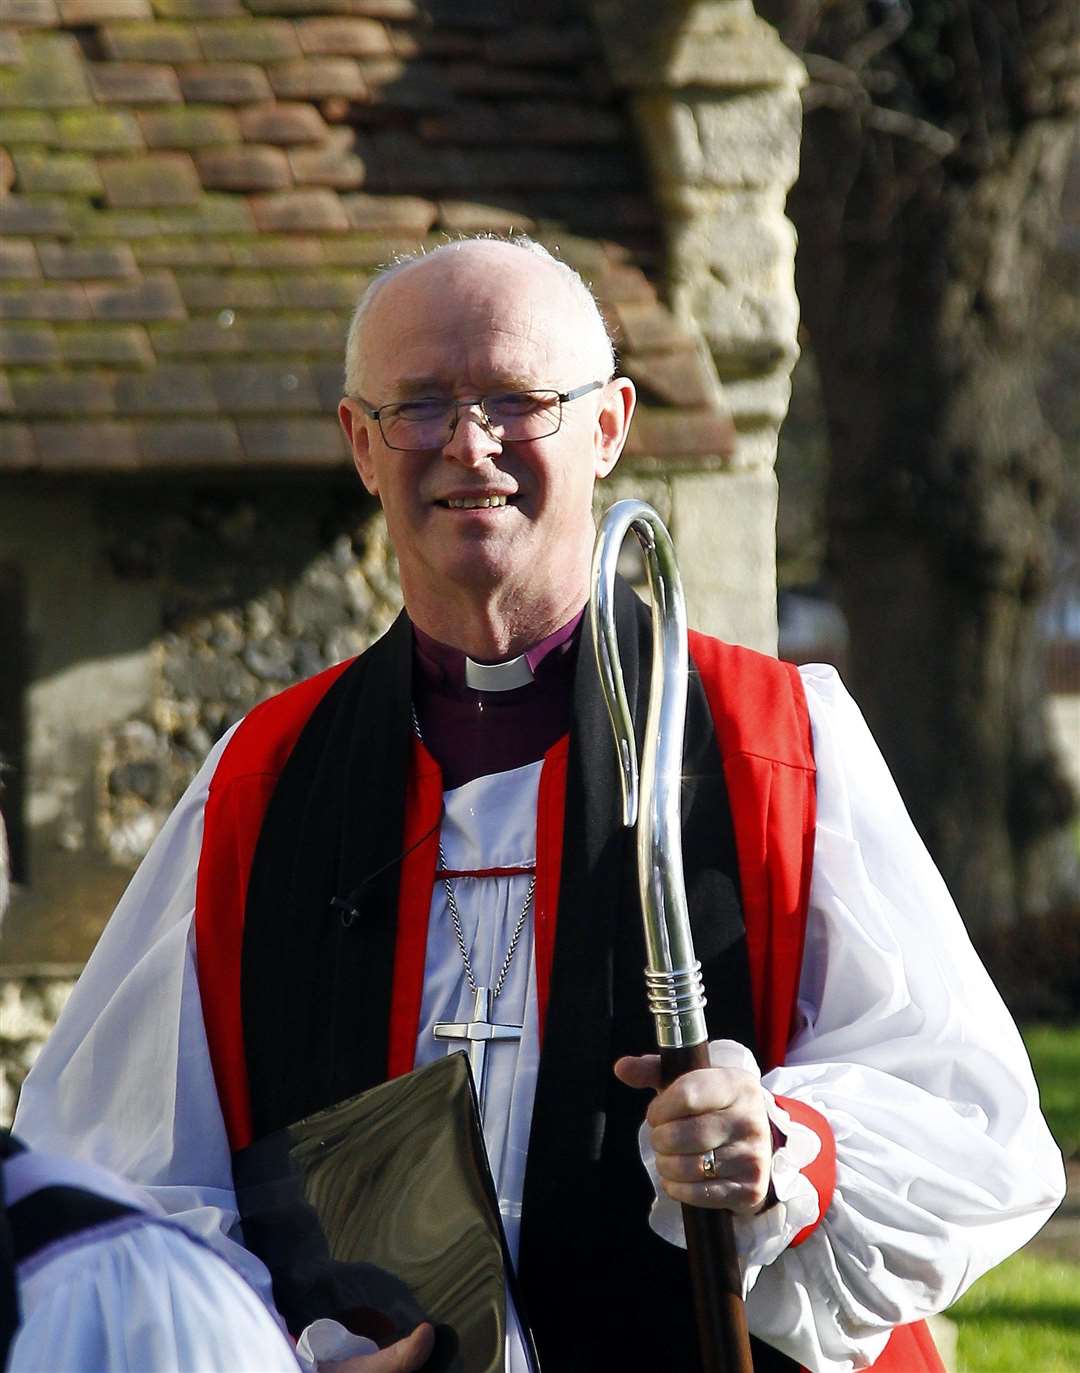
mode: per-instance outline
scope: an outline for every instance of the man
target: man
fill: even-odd
[[[639,976],[643,960],[629,846],[617,820],[613,763],[580,615],[587,597],[593,487],[618,461],[635,403],[591,298],[578,277],[532,245],[486,240],[456,243],[385,273],[361,303],[350,334],[341,418],[363,484],[380,499],[397,554],[407,615],[370,652],[262,705],[219,744],[133,881],[23,1093],[19,1117],[29,1138],[64,1143],[140,1179],[209,1235],[237,1232],[229,1154],[284,1124],[461,1046],[479,1022],[504,1026],[486,1050],[482,1079],[485,1139],[525,1307],[547,1370],[695,1366],[677,1201],[734,1211],[759,1369],[935,1368],[922,1335],[893,1330],[949,1304],[968,1283],[1032,1235],[1060,1197],[1063,1176],[1017,1033],[979,964],[856,710],[830,670],[795,670],[695,635],[685,770],[684,847],[696,948],[705,968],[714,1064],[652,1098],[639,1155],[640,1089],[659,1086]],[[648,634],[628,591],[618,611],[631,697],[639,704],[647,680]],[[526,1358],[511,1310],[506,1365],[517,1373]]]

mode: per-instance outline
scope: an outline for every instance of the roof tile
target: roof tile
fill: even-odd
[[[73,202],[69,211],[71,233],[81,239],[137,239],[153,236],[161,231],[156,211],[150,210],[99,210],[91,202]]]
[[[307,102],[279,102],[270,104],[251,106],[238,112],[239,128],[244,138],[254,142],[287,145],[314,143],[322,141],[327,135],[327,126],[318,110]]]
[[[279,148],[250,144],[204,150],[197,154],[196,161],[199,176],[205,186],[218,190],[241,191],[266,191],[283,189],[291,185],[293,180],[288,157]]]
[[[79,422],[39,421],[32,426],[41,468],[63,470],[100,467],[102,454],[109,454],[109,468],[134,468],[139,464],[133,424],[108,420]]]
[[[241,0],[152,0],[154,10],[160,17],[187,19],[242,18],[248,11]]]
[[[195,204],[201,193],[198,176],[191,158],[187,153],[160,151],[144,156],[102,159],[99,163],[108,203],[115,208],[171,206]]]
[[[320,99],[326,97],[340,96],[356,100],[366,100],[368,89],[356,60],[348,57],[314,57],[272,64],[266,69],[274,94],[280,97],[298,99]]]
[[[485,47],[488,60],[500,66],[561,67],[599,57],[598,40],[592,29],[584,25],[562,24],[558,26],[524,26],[488,39]]]
[[[76,74],[65,86],[44,69],[23,89],[37,102],[0,116],[0,146],[11,149],[17,194],[0,201],[0,224],[15,235],[0,256],[0,312],[60,315],[91,306],[102,319],[155,319],[147,325],[64,322],[5,326],[5,346],[24,360],[23,385],[7,400],[24,414],[79,415],[85,423],[43,429],[41,456],[53,469],[86,462],[91,432],[101,463],[167,468],[257,463],[340,463],[346,448],[330,415],[342,390],[340,356],[349,312],[370,268],[449,231],[515,227],[553,237],[590,276],[637,349],[627,356],[647,400],[682,408],[700,396],[687,339],[660,306],[642,269],[655,268],[659,246],[653,209],[585,26],[509,23],[512,7],[481,0],[437,0],[420,15],[414,0],[249,0],[83,0],[63,0],[66,15],[88,15],[81,34],[20,34],[30,68],[46,68],[52,52]],[[677,428],[664,424],[680,415],[644,405],[641,428],[662,458],[715,457],[719,417],[705,405]],[[149,417],[112,452],[85,420],[115,402],[121,413]],[[74,154],[136,153],[101,160],[110,210],[94,204],[93,163]],[[48,0],[6,0],[48,22],[56,16]],[[34,377],[33,362],[64,359],[78,370]],[[547,18],[564,0],[530,0],[530,14]],[[105,109],[62,104],[86,99],[87,73]],[[35,462],[33,435],[23,427],[18,460]],[[65,196],[25,195],[26,187],[63,188]],[[606,233],[622,248],[612,256],[597,239]]]
[[[71,372],[54,371],[17,373],[13,375],[12,384],[17,406],[22,414],[31,417],[62,415],[92,415],[113,413],[115,408],[114,389],[115,379],[107,372],[82,370]]]
[[[243,351],[244,345],[240,330],[235,325],[235,317],[230,309],[212,317],[197,317],[181,323],[150,326],[150,335],[154,349],[161,358],[197,358],[202,356],[215,357]]]
[[[157,212],[157,220],[160,231],[165,234],[202,234],[211,235],[252,233],[255,227],[251,207],[246,197],[222,193],[207,193],[201,195],[197,202],[190,207],[181,206]]]
[[[240,421],[238,425],[241,442],[249,459],[256,462],[286,463],[307,462],[322,464],[337,464],[347,456],[345,441],[336,420],[328,417],[313,418],[278,418],[270,422],[254,421]]]
[[[35,320],[77,320],[89,318],[90,312],[86,291],[81,283],[37,285],[19,282],[0,290],[0,318]]]
[[[197,62],[204,56],[197,37],[189,25],[158,21],[118,24],[108,24],[101,31],[101,37],[106,51],[112,59],[124,61],[173,63],[182,62]]]
[[[27,28],[34,27],[45,28],[57,26],[60,22],[59,11],[55,0],[7,0],[4,17],[6,21]]]
[[[59,0],[61,20],[65,25],[76,26],[94,25],[116,20],[135,20],[152,19],[153,13],[149,0]]]
[[[59,112],[55,118],[56,131],[54,140],[67,149],[89,152],[116,152],[143,148],[143,137],[137,120],[132,113],[120,110],[100,109],[81,109]]]
[[[16,366],[49,363],[54,363],[59,357],[56,335],[51,326],[39,324],[20,324],[0,324],[0,363]]]
[[[65,33],[46,32],[24,35],[25,63],[6,72],[0,86],[0,108],[42,109],[75,107],[91,104],[92,97],[80,48],[75,36]]]
[[[352,227],[384,233],[395,232],[407,236],[421,237],[429,231],[436,218],[436,207],[431,201],[415,196],[406,195],[392,196],[376,196],[359,193],[340,197]]]
[[[624,301],[615,306],[612,313],[618,326],[624,346],[630,351],[637,353],[678,347],[685,342],[685,334],[669,311],[655,301],[649,302]]]
[[[255,64],[222,62],[193,65],[182,68],[178,74],[180,90],[187,101],[229,104],[243,104],[248,102],[268,99],[272,94],[270,84],[263,69]]]
[[[138,104],[178,103],[182,99],[176,72],[169,66],[145,63],[96,62],[88,65],[91,86],[96,99],[101,103]]]
[[[493,66],[490,62],[478,61],[472,62],[458,62],[446,64],[445,79],[456,95],[471,95],[492,97],[509,95],[525,97],[530,95],[572,99],[580,97],[581,81],[575,75],[556,71],[532,70],[526,68]]]
[[[14,145],[26,143],[41,145],[53,144],[56,138],[56,126],[55,117],[42,111],[30,110],[9,110],[0,112],[0,146],[10,147]]]
[[[316,17],[297,20],[296,32],[302,50],[307,54],[317,54],[355,56],[375,56],[393,53],[393,47],[385,25],[373,19],[350,16],[335,17]]]
[[[261,63],[299,58],[301,50],[293,25],[283,20],[259,20],[248,17],[242,20],[195,24],[195,30],[207,61],[235,61]]]
[[[514,147],[437,147],[426,143],[405,129],[389,129],[363,134],[360,148],[369,169],[368,187],[374,191],[432,191],[445,193],[493,190],[521,193],[579,188],[593,198],[603,198],[604,193],[633,185],[636,171],[625,149],[574,149],[526,146]]]
[[[98,323],[92,326],[66,326],[56,330],[56,340],[64,362],[106,364],[127,367],[151,368],[154,364],[155,358],[144,327],[140,325],[106,325]]]
[[[46,193],[100,195],[103,188],[96,164],[90,157],[72,153],[44,153],[36,150],[26,149],[15,153],[13,157],[18,189],[24,193]]]
[[[366,172],[364,162],[355,152],[355,134],[351,128],[329,130],[328,140],[323,145],[291,149],[288,155],[288,162],[297,184],[330,186],[340,190],[352,190],[364,183]]]
[[[134,426],[142,466],[150,467],[201,466],[236,460],[242,456],[235,426],[232,421],[221,419],[180,419],[168,421],[141,421]]]
[[[276,363],[220,364],[211,372],[211,383],[221,410],[240,413],[272,414],[316,410],[321,407],[310,370],[305,364],[282,360]]]
[[[285,14],[290,16],[313,14],[352,14],[356,8],[356,0],[245,0],[246,7],[252,14]]]
[[[181,106],[143,111],[138,116],[144,138],[149,147],[183,149],[232,144],[241,140],[236,115],[232,110]]]
[[[159,273],[144,278],[130,285],[118,285],[111,283],[91,283],[85,288],[95,318],[109,321],[168,320],[186,318],[186,312],[172,273]]]
[[[506,204],[495,206],[479,202],[459,200],[441,200],[438,205],[438,226],[454,233],[468,233],[487,230],[498,232],[531,232],[535,226],[523,200],[519,202],[520,209]]]
[[[712,405],[716,396],[716,383],[707,375],[696,347],[690,345],[674,351],[658,353],[638,354],[632,353],[622,359],[622,369],[641,390],[643,400],[678,406],[701,407]]]
[[[242,334],[244,350],[253,353],[279,353],[291,356],[322,353],[339,358],[343,353],[347,324],[347,318],[329,313],[295,313],[276,316],[249,317],[244,321]]]
[[[68,201],[61,197],[27,196],[8,194],[0,197],[0,235],[68,234],[71,230],[70,206]]]
[[[415,0],[352,0],[349,11],[353,14],[389,20],[407,21],[427,18]]]
[[[301,267],[313,267],[324,261],[326,245],[317,238],[291,234],[280,237],[268,235],[249,240],[233,240],[230,245],[231,261],[235,266],[247,268],[296,266]]]
[[[334,413],[342,396],[344,383],[342,359],[331,362],[318,362],[311,365],[311,372],[318,396],[319,408],[324,412]]]
[[[30,426],[26,424],[0,421],[0,469],[11,471],[31,469],[37,466],[37,455]]]
[[[454,94],[446,78],[446,70],[440,63],[421,61],[405,62],[393,57],[387,58],[362,59],[360,65],[363,78],[369,90],[373,108],[371,112],[381,118],[385,109],[436,111],[450,109],[454,102]]]
[[[253,197],[250,203],[257,228],[268,232],[302,230],[316,233],[346,229],[350,226],[339,198],[330,190],[306,189]]]
[[[324,256],[328,264],[355,267],[377,267],[387,265],[399,255],[415,252],[419,246],[416,235],[388,229],[382,232],[361,232],[326,241],[324,245]]]
[[[132,415],[165,414],[216,413],[218,407],[209,379],[209,369],[200,365],[161,365],[148,372],[134,372],[119,376],[115,383],[115,400],[119,412]]]
[[[276,283],[282,305],[288,308],[300,308],[352,310],[367,280],[366,276],[354,272],[330,271],[324,269],[317,273],[292,272],[279,274]]]
[[[42,270],[47,277],[76,279],[129,277],[136,275],[138,270],[131,247],[124,243],[73,244],[49,242],[39,242],[38,249]]]
[[[19,35],[14,29],[3,27],[0,31],[0,65],[17,65],[23,63],[27,58]]]
[[[228,266],[232,261],[229,243],[201,237],[184,237],[172,235],[166,237],[148,239],[133,245],[133,250],[138,267]]]
[[[273,277],[268,273],[239,272],[231,270],[224,272],[190,272],[179,275],[177,281],[183,300],[190,310],[277,308],[282,304]]]
[[[0,278],[9,279],[33,279],[40,275],[39,263],[33,240],[10,237],[0,238]]]
[[[732,451],[734,444],[734,427],[729,416],[710,410],[657,411],[644,407],[637,412],[632,432],[636,430],[636,443],[640,452],[656,458],[726,458]]]
[[[456,104],[453,109],[422,119],[418,126],[421,137],[430,142],[491,143],[521,143],[569,145],[587,145],[619,142],[625,135],[624,123],[618,116],[585,105],[563,102],[524,100],[493,105],[477,102]]]

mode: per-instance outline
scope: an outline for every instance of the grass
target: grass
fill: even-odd
[[[1024,1037],[1039,1085],[1043,1110],[1054,1136],[1066,1157],[1080,1157],[1080,1027],[1065,1028],[1049,1025],[1038,1025],[1025,1028]]]
[[[957,1356],[960,1373],[1076,1373],[1080,1368],[1080,1266],[1046,1261],[1022,1252],[985,1275],[948,1313],[959,1329]]]
[[[1080,1263],[1058,1262],[1024,1250],[983,1277],[947,1314],[959,1327],[957,1358],[959,1373],[1077,1373],[1080,1368]],[[1080,1157],[1080,1029],[1037,1024],[1024,1029],[1024,1037],[1040,1088],[1042,1106],[1052,1132],[1066,1157]]]

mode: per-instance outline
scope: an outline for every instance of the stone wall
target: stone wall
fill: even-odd
[[[379,512],[350,472],[329,478],[223,483],[159,479],[151,485],[114,480],[56,485],[32,481],[6,489],[0,537],[33,577],[27,595],[32,679],[27,714],[29,882],[16,891],[0,942],[0,963],[82,963],[129,876],[205,754],[225,730],[263,697],[360,649],[385,629],[401,603],[394,561]]]
[[[724,637],[772,652],[776,647],[775,554],[776,488],[774,469],[778,434],[790,397],[790,374],[797,356],[798,305],[794,287],[795,234],[783,208],[798,171],[803,67],[755,13],[751,0],[679,0],[659,6],[647,0],[592,0],[614,80],[629,94],[649,163],[654,193],[665,217],[668,299],[678,320],[703,338],[736,425],[736,445],[725,476],[685,473],[672,478],[672,516],[692,621]]]

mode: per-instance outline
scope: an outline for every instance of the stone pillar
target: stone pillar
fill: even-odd
[[[804,68],[746,0],[678,0],[659,6],[648,0],[593,0],[593,12],[604,42],[613,79],[630,96],[667,230],[667,298],[680,323],[703,334],[732,413],[738,438],[725,472],[672,477],[672,514],[693,622],[724,637],[772,652],[776,645],[775,570],[776,487],[774,465],[779,427],[788,409],[791,370],[797,355],[798,306],[794,286],[795,234],[784,212],[786,195],[797,174]]]

